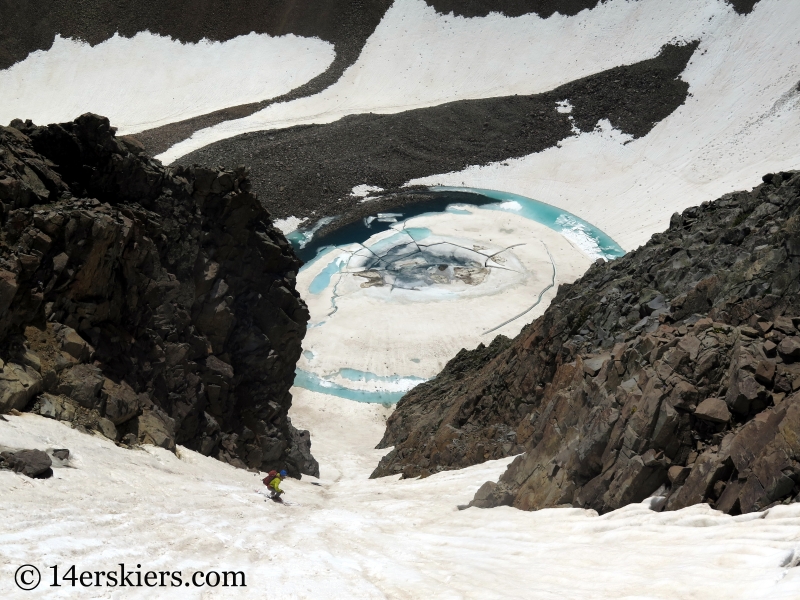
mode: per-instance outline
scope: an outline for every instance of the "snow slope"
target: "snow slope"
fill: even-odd
[[[438,14],[422,0],[396,0],[365,46],[357,62],[335,84],[320,94],[291,102],[275,104],[246,118],[226,122],[201,131],[158,156],[165,164],[213,142],[246,132],[287,127],[307,123],[329,123],[346,115],[365,112],[392,113],[459,100],[544,92],[573,80],[614,67],[655,57],[664,44],[678,40],[692,40],[702,37],[706,29],[717,27],[715,20],[737,19],[733,9],[723,0],[612,0],[570,18],[556,13],[545,20],[534,14],[511,18],[495,13],[483,18],[466,18]]]
[[[690,96],[682,107],[656,125],[649,134],[635,141],[606,124],[591,132],[582,132],[558,146],[524,158],[416,180],[409,183],[453,185],[509,189],[569,210],[605,231],[627,250],[644,243],[652,233],[665,229],[672,213],[732,191],[754,187],[764,173],[800,168],[800,29],[788,24],[800,21],[800,2],[760,1],[748,17],[731,14],[713,17],[682,78],[690,84]]]
[[[321,463],[321,479],[283,482],[291,506],[278,506],[255,493],[262,477],[181,448],[179,458],[161,449],[123,450],[103,439],[77,432],[60,423],[30,414],[0,422],[0,438],[6,444],[40,448],[65,447],[71,449],[73,468],[58,468],[50,480],[34,480],[0,471],[0,592],[4,598],[27,598],[43,591],[48,597],[155,598],[504,598],[792,599],[800,596],[800,576],[793,566],[800,556],[800,505],[775,508],[766,513],[729,518],[701,505],[673,513],[654,513],[644,502],[600,517],[591,512],[572,508],[525,512],[509,508],[457,510],[456,505],[468,501],[482,481],[499,476],[509,459],[417,480],[366,479],[381,452],[371,449],[381,436],[386,409],[295,390],[296,403],[292,417],[298,425],[315,430],[314,450]],[[129,569],[182,571],[184,581],[196,570],[240,570],[246,572],[247,588],[134,589],[47,587],[29,593],[16,590],[12,580],[18,564],[36,564],[49,578],[51,564],[91,571],[113,569],[122,561]]]
[[[278,37],[252,33],[223,42],[182,43],[167,37],[141,32],[131,38],[115,36],[93,47],[81,41],[57,36],[50,50],[34,52],[25,59],[0,73],[0,123],[7,123],[16,118],[30,119],[39,124],[68,121],[86,112],[94,112],[108,117],[121,133],[130,133],[189,118],[223,108],[280,96],[326,70],[334,58],[333,45],[316,38],[302,38],[290,34]]]

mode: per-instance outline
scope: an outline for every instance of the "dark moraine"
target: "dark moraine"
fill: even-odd
[[[419,199],[412,194],[394,195],[380,205],[366,206],[348,195],[355,185],[368,184],[388,189],[398,188],[411,179],[528,155],[552,147],[571,135],[573,124],[583,131],[592,130],[601,119],[608,119],[613,126],[635,137],[643,136],[686,101],[689,85],[679,77],[696,48],[696,44],[665,46],[656,58],[615,68],[572,82],[547,93],[463,101],[391,115],[362,114],[349,116],[328,125],[307,125],[279,130],[248,133],[209,145],[176,161],[180,164],[251,164],[254,189],[276,219],[292,216],[312,218],[340,215],[339,224],[345,224],[363,216],[363,210],[388,210]],[[556,103],[568,99],[574,108],[570,115],[557,112]]]
[[[468,17],[484,17],[493,12],[497,12],[510,17],[515,17],[533,13],[543,18],[547,18],[556,13],[568,16],[573,16],[586,9],[594,9],[602,0],[427,0],[428,4],[434,7],[439,13],[446,14],[452,13],[457,16]]]
[[[567,16],[573,16],[586,9],[592,10],[605,0],[427,0],[427,3],[443,14],[453,13],[457,16],[470,17],[484,17],[490,13],[495,12],[511,17],[534,13],[545,19],[556,13]],[[727,0],[739,14],[749,14],[759,0]]]

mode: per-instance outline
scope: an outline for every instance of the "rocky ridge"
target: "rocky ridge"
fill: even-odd
[[[646,245],[611,263],[598,262],[574,285],[562,285],[548,310],[511,341],[499,337],[489,346],[459,353],[435,380],[417,387],[400,401],[379,447],[395,446],[373,473],[373,477],[399,473],[408,478],[520,453],[497,483],[487,481],[470,504],[481,507],[511,505],[526,510],[565,505],[609,511],[656,494],[663,499],[657,505],[670,511],[703,501],[731,515],[759,510],[776,503],[797,500],[800,489],[800,177],[798,171],[765,175],[764,183],[750,192],[739,192],[673,216],[668,231],[654,235]]]
[[[301,263],[251,191],[246,169],[166,168],[143,153],[136,139],[117,138],[107,119],[89,113],[70,123],[41,127],[19,121],[0,129],[0,413],[21,409],[72,423],[73,427],[96,432],[126,446],[148,443],[174,450],[177,443],[242,468],[267,469],[285,466],[293,476],[319,473],[311,453],[309,435],[293,428],[288,416],[294,371],[309,314],[295,289],[295,277]]]

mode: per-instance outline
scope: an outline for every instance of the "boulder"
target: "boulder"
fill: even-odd
[[[174,421],[158,408],[153,408],[144,411],[137,419],[136,424],[136,432],[138,444],[148,444],[174,451],[175,447],[175,425]]]
[[[27,476],[33,478],[47,478],[52,476],[52,460],[46,453],[40,450],[19,450],[11,452],[8,451],[0,453],[0,465],[13,471]]]
[[[727,423],[731,420],[731,415],[724,400],[717,398],[707,398],[698,405],[694,413],[694,417],[714,423]]]
[[[306,430],[297,430],[290,424],[292,435],[291,447],[288,454],[291,460],[290,466],[296,469],[295,464],[299,467],[298,472],[294,475],[299,477],[300,473],[308,474],[314,477],[319,477],[319,464],[314,458],[311,453],[311,439],[310,432]]]
[[[70,369],[64,370],[61,374],[58,392],[73,399],[81,406],[91,409],[99,409],[103,403],[99,393],[103,386],[105,379],[100,369],[94,365],[80,364]]]
[[[111,440],[117,440],[117,431],[112,421],[103,417],[99,417],[96,421],[96,427],[97,431],[107,438]]]
[[[12,363],[5,363],[0,375],[0,414],[15,410],[21,410],[42,390],[42,378],[33,368]]]
[[[78,361],[83,362],[88,361],[94,351],[91,345],[87,342],[73,329],[69,327],[63,326],[59,332],[59,336],[61,344],[61,349]]]
[[[781,341],[778,345],[778,351],[784,360],[792,362],[800,360],[800,337],[796,336],[788,336]]]
[[[672,486],[676,487],[682,485],[686,480],[691,471],[690,467],[686,467],[677,465],[674,465],[668,468],[668,478]]]
[[[101,391],[101,396],[104,406],[104,415],[108,419],[115,425],[119,425],[134,417],[140,409],[140,400],[138,396],[126,381],[122,381],[117,383],[107,378],[104,378]]]
[[[70,451],[67,449],[54,449],[51,454],[56,458],[62,461],[68,460],[70,457]]]
[[[583,361],[583,366],[584,372],[593,377],[597,375],[600,370],[609,359],[610,356],[604,355],[602,356],[592,357],[587,359]]]
[[[759,400],[764,400],[767,395],[766,389],[756,381],[754,376],[744,371],[736,371],[731,379],[725,400],[731,410],[739,414],[744,415],[748,414],[754,401]]]
[[[755,373],[755,379],[763,385],[768,386],[773,382],[776,370],[776,363],[771,360],[763,360],[758,363]]]
[[[489,481],[487,481],[479,488],[469,506],[481,508],[489,508],[497,506],[511,506],[515,496],[506,488],[501,484]]]
[[[774,327],[778,330],[787,335],[791,336],[796,334],[797,330],[793,322],[792,318],[785,316],[777,316],[774,320]]]

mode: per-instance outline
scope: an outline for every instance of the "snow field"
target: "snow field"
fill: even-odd
[[[648,135],[635,140],[615,129],[606,121],[594,131],[581,133],[566,140],[557,147],[519,159],[413,180],[408,184],[453,185],[505,189],[564,208],[597,226],[629,251],[644,243],[652,234],[667,228],[671,214],[731,192],[756,186],[765,173],[800,168],[800,29],[791,25],[800,19],[800,3],[775,0],[761,0],[750,15],[720,14],[709,19],[700,38],[701,43],[681,77],[690,84],[690,95],[683,106],[658,124]]]
[[[334,58],[333,45],[316,38],[302,38],[291,34],[278,37],[252,33],[223,42],[182,43],[167,37],[141,32],[130,38],[115,36],[93,47],[79,40],[57,36],[50,50],[33,52],[24,60],[0,72],[0,123],[6,124],[15,118],[31,119],[38,124],[69,121],[86,112],[106,115],[121,134],[133,133],[232,106],[264,100],[281,95],[301,85],[327,69]]]
[[[200,131],[158,156],[166,164],[213,142],[247,132],[281,128],[308,123],[328,123],[356,113],[395,113],[459,100],[545,92],[576,79],[618,66],[655,57],[665,43],[702,38],[707,30],[715,29],[730,21],[739,23],[732,8],[723,0],[611,0],[571,17],[555,14],[545,20],[534,14],[510,18],[495,12],[483,18],[466,18],[439,14],[422,0],[396,0],[367,42],[357,62],[347,70],[338,82],[315,96],[270,106],[248,117],[226,122]]]
[[[58,468],[51,480],[34,480],[0,471],[0,592],[6,598],[31,598],[12,586],[13,571],[20,564],[77,566],[78,570],[113,569],[119,562],[154,570],[181,570],[185,580],[193,570],[244,570],[248,588],[117,589],[47,588],[46,597],[153,598],[427,598],[613,598],[794,599],[800,594],[800,579],[793,565],[800,554],[800,506],[780,507],[763,514],[727,517],[701,505],[673,513],[653,513],[644,502],[598,518],[593,512],[570,508],[525,512],[510,508],[457,510],[455,505],[467,502],[484,480],[497,478],[510,458],[420,480],[366,479],[383,451],[372,450],[381,435],[388,410],[379,405],[360,404],[296,389],[292,421],[315,432],[313,449],[321,464],[321,479],[289,480],[282,485],[292,506],[278,506],[255,493],[264,474],[249,473],[181,448],[179,458],[162,449],[123,450],[103,439],[76,432],[64,424],[27,413],[0,423],[0,438],[6,445],[44,448],[68,447],[74,468]]]

